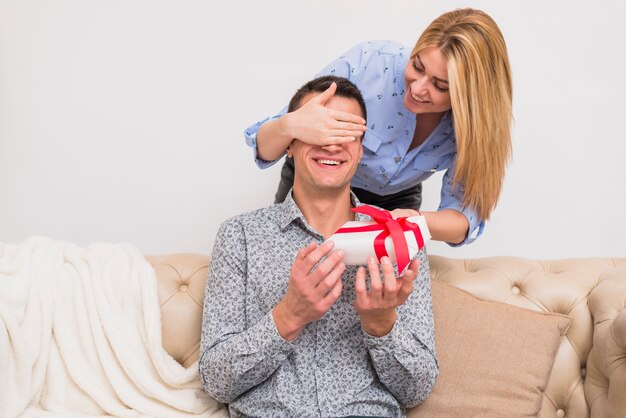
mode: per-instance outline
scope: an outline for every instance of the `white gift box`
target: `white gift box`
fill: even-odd
[[[409,222],[414,225],[409,225],[413,230],[403,226],[403,234],[408,250],[408,260],[400,260],[400,263],[396,258],[396,249],[392,237],[387,228],[385,223],[378,223],[374,221],[350,221],[346,223],[328,239],[335,244],[333,251],[340,250],[344,252],[343,262],[347,265],[367,265],[368,257],[375,256],[379,258],[387,254],[393,263],[398,263],[399,272],[402,273],[406,267],[431,237],[424,216],[412,216],[398,222],[401,226],[403,222]],[[375,246],[375,241],[382,233],[384,238],[384,248],[386,254],[382,253],[379,247],[378,255]]]

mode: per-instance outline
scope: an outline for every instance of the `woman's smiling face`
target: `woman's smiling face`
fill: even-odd
[[[404,105],[411,113],[437,113],[447,111],[451,109],[451,102],[450,98],[447,65],[447,61],[439,48],[433,47],[429,47],[424,49],[411,58],[406,66],[404,74],[405,82],[405,88]]]

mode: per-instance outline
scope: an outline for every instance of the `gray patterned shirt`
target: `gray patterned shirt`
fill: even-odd
[[[341,296],[321,319],[306,326],[294,341],[288,342],[280,336],[273,321],[272,310],[285,294],[292,264],[299,249],[314,241],[321,244],[325,239],[309,226],[289,193],[285,202],[234,217],[224,222],[217,235],[206,285],[199,369],[204,388],[214,398],[229,405],[231,416],[252,416],[333,417],[354,415],[400,417],[405,415],[405,407],[416,405],[429,395],[438,373],[438,365],[435,355],[429,267],[425,251],[420,251],[420,267],[413,292],[405,304],[397,308],[397,320],[391,332],[383,337],[374,337],[364,332],[354,307],[356,266],[348,266],[342,277],[343,287]],[[368,220],[366,215],[356,214],[356,220]],[[353,206],[360,204],[353,195]]]

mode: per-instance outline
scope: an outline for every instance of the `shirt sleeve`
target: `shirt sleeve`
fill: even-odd
[[[347,78],[356,84],[356,79],[360,74],[368,53],[372,55],[372,43],[365,42],[357,45],[333,61],[316,74],[314,78],[326,75],[332,75]],[[287,107],[286,105],[278,114],[264,119],[252,125],[245,129],[244,133],[246,144],[252,148],[255,162],[259,168],[264,169],[274,165],[282,156],[276,160],[270,161],[259,159],[257,145],[257,136],[259,128],[265,123],[271,120],[276,120],[286,113]]]
[[[207,393],[219,401],[225,403],[231,402],[244,392],[266,380],[276,370],[292,351],[292,345],[281,337],[276,328],[271,311],[256,323],[250,325],[246,319],[246,257],[245,236],[240,224],[231,220],[221,225],[213,250],[206,286],[203,313],[199,370],[202,383]]]
[[[432,301],[428,260],[424,248],[419,254],[420,264],[413,292],[404,305],[397,308],[397,320],[391,332],[383,337],[375,337],[363,332],[365,341],[368,346],[373,365],[380,380],[404,407],[413,407],[426,399],[431,392],[436,380],[439,370],[435,352],[434,325],[432,310]]]
[[[316,74],[316,77],[328,75],[347,78],[355,84],[358,84],[361,76],[367,64],[375,51],[381,48],[381,42],[383,45],[386,41],[380,42],[366,42],[360,43],[350,49],[329,64]]]
[[[446,172],[443,178],[441,194],[441,201],[438,210],[447,209],[453,209],[463,214],[467,219],[469,223],[469,227],[467,237],[463,242],[457,244],[447,243],[451,246],[456,247],[472,243],[482,235],[485,224],[484,220],[480,219],[477,213],[473,208],[467,207],[463,207],[462,203],[464,196],[464,188],[461,184],[453,185],[454,164]]]
[[[244,132],[246,143],[249,146],[253,149],[253,155],[255,162],[259,168],[263,169],[271,167],[273,165],[283,157],[286,153],[285,151],[278,159],[270,161],[260,158],[258,154],[257,141],[257,137],[258,131],[263,124],[271,120],[275,120],[279,118],[286,113],[287,108],[285,107],[277,114],[273,116],[264,119],[248,127]]]

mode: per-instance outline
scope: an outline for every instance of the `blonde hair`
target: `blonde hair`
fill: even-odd
[[[412,52],[412,57],[427,47],[438,47],[447,60],[448,79],[457,149],[456,165],[453,180],[454,185],[462,184],[465,190],[463,205],[476,209],[480,218],[487,220],[497,203],[503,185],[505,170],[511,154],[512,88],[510,68],[505,41],[495,21],[483,11],[466,8],[445,13],[433,21],[419,38]]]

